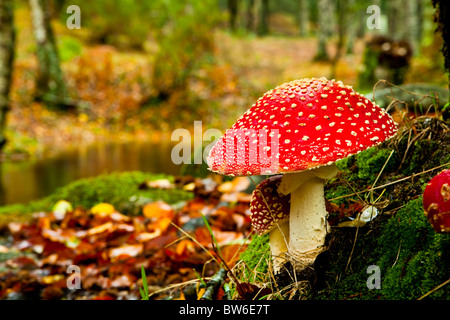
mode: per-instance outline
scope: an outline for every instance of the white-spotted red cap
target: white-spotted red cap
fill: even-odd
[[[278,187],[281,181],[282,175],[275,175],[266,179],[260,183],[258,185],[253,191],[250,206],[252,225],[254,229],[259,235],[263,235],[270,231],[275,227],[277,222],[280,223],[289,217],[290,207],[290,195],[282,195],[278,193]]]
[[[446,233],[450,232],[450,169],[446,169],[430,180],[425,189],[423,195],[423,204],[425,212],[424,212],[428,220],[436,232],[441,233]]]
[[[387,112],[340,81],[329,80],[325,78],[309,78],[285,83],[267,92],[246,112],[237,121],[218,141],[211,150],[207,161],[211,171],[231,176],[242,175],[253,175],[283,173],[300,171],[333,163],[350,155],[354,154],[381,143],[395,135],[397,131],[396,125]]]

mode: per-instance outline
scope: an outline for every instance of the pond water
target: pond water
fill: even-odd
[[[106,173],[138,170],[148,172],[172,174],[177,175],[182,167],[173,163],[171,159],[171,151],[176,142],[169,141],[163,142],[137,142],[96,144],[88,146],[82,146],[65,151],[53,157],[34,161],[12,162],[4,162],[0,164],[1,175],[0,188],[0,205],[16,203],[26,203],[32,200],[40,198],[50,194],[58,188],[78,179],[95,176]]]

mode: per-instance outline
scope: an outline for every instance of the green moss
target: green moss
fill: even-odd
[[[384,172],[391,172],[395,167],[395,151],[389,160],[389,157],[392,151],[388,149],[370,148],[356,155],[356,161],[358,168],[357,174],[358,178],[364,181],[368,184],[372,184],[375,180],[377,176],[382,169],[385,164]]]
[[[112,204],[122,213],[136,213],[136,203],[143,199],[150,201],[162,200],[170,204],[185,200],[192,198],[192,193],[176,189],[154,189],[140,190],[139,185],[146,181],[161,179],[165,178],[171,180],[172,176],[135,171],[133,172],[124,172],[101,175],[96,177],[81,179],[61,188],[57,189],[54,193],[47,197],[27,204],[17,204],[0,207],[0,215],[5,214],[25,214],[40,211],[49,211],[56,202],[63,199],[69,201],[74,207],[79,206],[88,209],[99,203],[104,202]]]
[[[376,219],[382,219],[360,229],[355,243],[354,241],[355,229],[333,229],[330,250],[331,258],[333,262],[327,274],[327,283],[330,285],[315,298],[320,299],[384,299],[388,300],[401,299],[417,299],[437,286],[442,283],[450,277],[450,235],[435,233],[424,216],[422,206],[422,198],[411,201],[392,217],[384,216]],[[371,264],[380,267],[381,281],[381,289],[368,289],[367,282],[369,275],[366,270]],[[450,299],[450,287],[443,287],[428,297],[434,299]],[[347,264],[354,242],[355,246],[348,267]]]
[[[423,214],[422,197],[410,202],[396,214],[395,219],[390,219],[384,228],[379,240],[377,253],[380,257],[377,262],[384,274],[381,293],[385,299],[414,299],[418,298],[449,278],[450,274],[450,234],[436,234]],[[434,298],[443,297],[450,298],[450,288],[443,287],[441,292],[435,292]]]
[[[245,262],[244,277],[251,282],[265,282],[267,279],[268,265],[268,261],[270,261],[270,256],[269,235],[267,234],[263,236],[253,236],[250,244],[246,250],[241,254],[240,259]]]
[[[432,168],[440,165],[446,163],[450,162],[450,147],[447,140],[447,144],[443,144],[443,142],[438,140],[421,140],[414,143],[410,149],[410,158],[406,166],[402,166],[402,173],[405,175],[410,175],[414,173],[421,172],[428,168]]]
[[[384,165],[387,164],[382,172],[390,172],[396,169],[397,161],[397,154],[395,151],[389,160],[392,150],[380,146],[370,148],[359,153],[341,160],[337,163],[337,167],[343,172],[348,182],[356,182],[362,185],[371,185],[377,177],[378,173],[382,170]]]

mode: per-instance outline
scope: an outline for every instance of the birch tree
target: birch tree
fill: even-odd
[[[13,7],[13,1],[0,0],[0,150],[5,145],[6,141],[4,134],[5,128],[6,126],[7,114],[10,108],[9,91],[10,93],[12,71],[13,67],[15,37]]]
[[[44,102],[48,105],[63,109],[69,106],[68,97],[68,92],[65,83],[63,73],[60,66],[60,62],[53,32],[50,22],[50,16],[48,0],[29,0],[31,12],[32,21],[36,43],[36,52],[38,60],[38,72],[36,82],[36,86],[35,99]]]

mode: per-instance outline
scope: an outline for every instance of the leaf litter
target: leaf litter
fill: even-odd
[[[127,216],[119,212],[110,203],[101,203],[89,209],[76,207],[64,200],[59,201],[50,212],[36,212],[30,222],[11,222],[0,231],[0,299],[90,299],[95,300],[140,299],[144,281],[150,299],[185,299],[183,288],[195,284],[199,300],[207,288],[200,291],[199,284],[222,275],[221,284],[225,281],[223,267],[232,268],[245,248],[252,231],[249,208],[250,194],[244,192],[251,184],[240,177],[228,182],[216,182],[210,178],[184,178],[174,185],[164,181],[141,183],[141,188],[181,188],[194,192],[194,199],[181,203],[170,205],[161,200],[143,204],[139,214]],[[213,294],[208,290],[209,298],[224,299],[224,290],[221,285]],[[79,267],[79,274],[73,273],[73,266]],[[73,286],[77,279],[80,284],[79,290]],[[210,280],[217,288],[216,280]],[[147,277],[142,279],[142,273]]]

